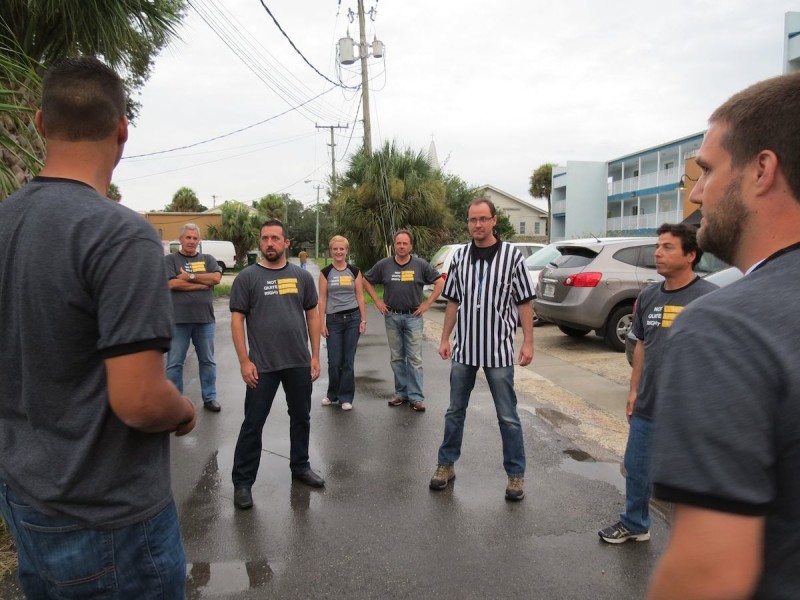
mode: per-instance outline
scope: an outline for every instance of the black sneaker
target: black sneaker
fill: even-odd
[[[620,522],[617,523],[598,532],[599,537],[604,541],[608,543],[617,544],[623,543],[630,540],[635,541],[646,541],[650,540],[650,533],[646,532],[637,534],[630,531]]]

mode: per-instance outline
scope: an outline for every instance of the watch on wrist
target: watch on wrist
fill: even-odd
[[[194,273],[190,273],[189,276],[189,280],[191,281],[195,280],[196,276]]]

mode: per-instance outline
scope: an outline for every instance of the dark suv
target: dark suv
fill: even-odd
[[[538,295],[534,304],[535,312],[539,317],[556,324],[563,333],[577,337],[584,336],[594,329],[613,350],[624,352],[626,337],[631,325],[633,305],[639,293],[645,287],[664,278],[656,272],[654,255],[658,237],[607,239],[576,243],[567,241],[557,247],[561,253],[540,272]]]

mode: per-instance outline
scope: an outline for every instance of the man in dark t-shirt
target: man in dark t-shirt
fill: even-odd
[[[424,325],[422,316],[439,296],[444,284],[440,274],[428,263],[412,254],[413,246],[411,231],[403,229],[396,232],[394,238],[394,255],[378,261],[364,276],[364,288],[371,296],[379,312],[384,315],[392,369],[394,377],[394,394],[387,404],[394,407],[409,403],[412,409],[419,412],[425,412],[423,385],[422,346]],[[423,287],[427,284],[435,284],[431,295],[423,303]],[[382,301],[378,296],[372,284],[383,284],[384,292]]]
[[[230,301],[232,336],[243,379],[247,386],[244,405],[245,414],[234,453],[232,480],[234,488],[234,504],[239,510],[253,507],[251,489],[256,479],[262,451],[262,432],[279,385],[284,386],[290,421],[290,467],[292,478],[312,487],[324,487],[325,481],[310,468],[309,457],[310,415],[312,384],[319,376],[320,319],[318,312],[318,299],[314,279],[310,273],[288,262],[285,255],[289,242],[285,228],[278,219],[269,219],[260,229],[260,248],[264,259],[240,272],[232,287]]]
[[[165,257],[167,274],[174,310],[175,331],[167,360],[166,370],[168,378],[183,393],[183,368],[190,342],[194,345],[198,362],[203,405],[206,410],[219,413],[221,407],[217,400],[216,387],[216,366],[214,355],[215,319],[213,305],[213,287],[221,282],[222,270],[213,256],[199,253],[200,233],[198,226],[190,223],[183,226],[179,238],[180,250]]]
[[[52,65],[43,80],[42,107],[36,116],[36,126],[47,141],[47,157],[40,175],[0,205],[0,324],[0,470],[0,512],[16,543],[21,586],[28,598],[111,597],[116,599],[183,598],[185,584],[185,558],[170,483],[169,433],[186,434],[195,426],[195,406],[164,377],[163,357],[172,336],[172,319],[161,244],[152,226],[131,210],[104,198],[115,166],[121,156],[128,133],[124,87],[118,76],[94,57],[61,60]]]
[[[665,349],[658,387],[652,473],[655,497],[675,503],[670,542],[656,569],[648,597],[652,600],[672,598],[749,598],[779,600],[797,598],[800,588],[800,324],[795,307],[800,289],[800,71],[763,81],[735,94],[712,114],[709,128],[695,159],[702,173],[689,198],[701,207],[703,216],[697,237],[700,247],[745,272],[744,278],[687,307],[674,327]]]
[[[659,236],[655,253],[656,271],[665,278],[663,282],[654,284],[642,291],[637,300],[633,320],[632,332],[637,341],[634,356],[626,413],[630,426],[624,461],[626,480],[626,498],[625,511],[621,513],[619,522],[598,532],[603,541],[614,544],[630,541],[646,541],[650,539],[650,522],[649,505],[652,487],[650,477],[650,469],[653,422],[657,387],[656,378],[662,367],[663,348],[675,320],[687,304],[717,288],[714,284],[699,278],[693,269],[703,255],[697,245],[695,227],[684,224],[663,224],[657,231]]]

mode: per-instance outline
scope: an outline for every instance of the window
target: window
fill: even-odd
[[[158,231],[160,241],[161,240],[163,240],[163,229],[159,228]]]
[[[541,222],[536,222],[534,225],[534,234],[536,234],[537,235],[541,233]]]
[[[520,235],[525,234],[526,227],[526,223],[521,221],[520,224],[519,229],[519,233],[522,234]]]
[[[632,206],[631,211],[631,215],[633,216],[637,216],[639,213],[639,207],[637,206]]]
[[[664,163],[664,170],[670,170],[674,168],[674,161],[669,161]]]

